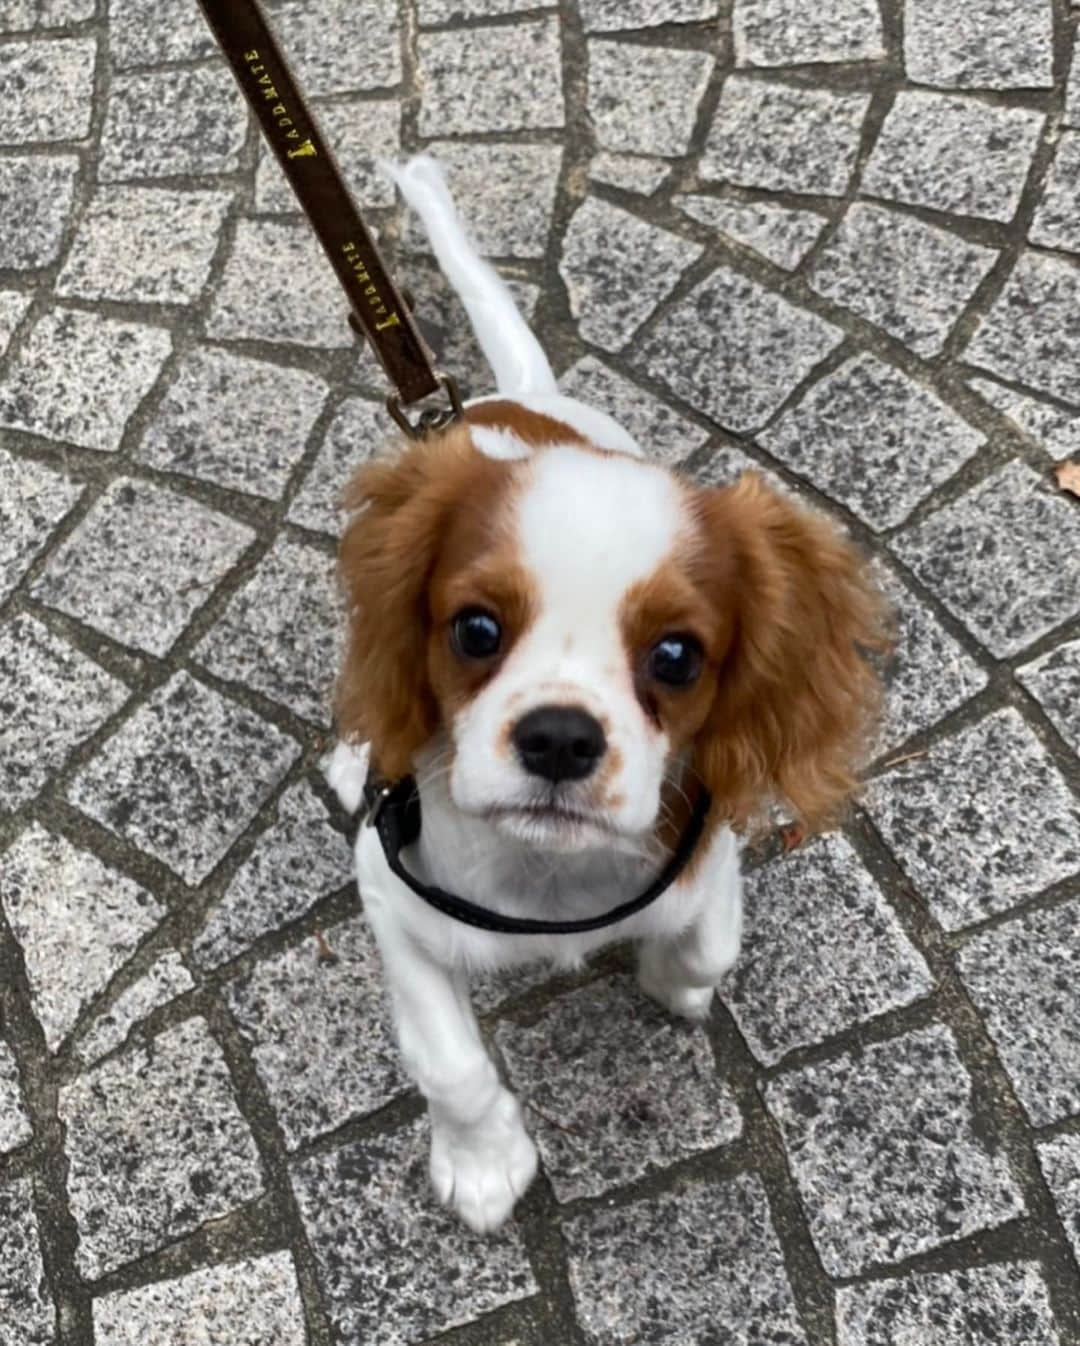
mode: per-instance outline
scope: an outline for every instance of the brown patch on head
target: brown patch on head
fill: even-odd
[[[400,445],[397,457],[364,465],[346,489],[345,506],[355,511],[341,542],[339,568],[350,604],[349,644],[335,700],[341,736],[370,741],[377,768],[391,778],[411,771],[416,752],[434,735],[442,719],[490,677],[491,667],[461,661],[449,648],[448,623],[459,609],[473,604],[493,609],[508,632],[503,649],[527,621],[530,607],[527,581],[514,556],[505,527],[517,464],[489,459],[474,448],[465,425],[456,425],[443,433]]]
[[[879,682],[865,654],[888,647],[884,604],[857,549],[828,520],[787,500],[751,473],[729,488],[696,492],[692,502],[704,545],[691,574],[730,633],[729,647],[715,674],[713,703],[694,740],[693,769],[713,794],[718,810],[738,826],[761,818],[772,796],[787,802],[810,831],[833,820],[856,785],[856,773],[880,695]]]
[[[509,400],[497,399],[470,406],[464,411],[467,424],[508,430],[529,447],[542,447],[557,444],[570,444],[587,447],[589,443],[579,432],[566,423],[542,413],[532,411],[518,403]]]

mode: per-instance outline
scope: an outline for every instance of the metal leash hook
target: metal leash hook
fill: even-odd
[[[319,127],[311,115],[286,60],[256,0],[199,0],[208,22],[281,167],[322,246],[349,300],[349,323],[365,336],[396,391],[387,401],[388,412],[407,435],[417,439],[462,417],[462,403],[453,379],[439,369],[407,301],[395,283],[350,194]],[[403,409],[442,392],[450,405],[422,410],[413,424]]]

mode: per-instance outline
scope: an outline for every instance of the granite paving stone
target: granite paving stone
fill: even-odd
[[[586,31],[611,31],[643,28],[670,23],[689,23],[710,19],[717,15],[720,0],[580,0],[580,10]]]
[[[10,364],[0,388],[0,428],[23,430],[50,439],[108,452],[118,450],[129,419],[154,384],[172,346],[170,334],[161,328],[69,309],[50,309],[38,319]]]
[[[885,55],[880,10],[875,0],[828,0],[810,7],[800,0],[736,0],[733,17],[736,64],[765,67],[881,59]]]
[[[43,28],[58,27],[81,22],[93,18],[95,11],[95,0],[38,0],[38,22]]]
[[[253,688],[305,718],[328,725],[332,686],[343,651],[345,606],[339,596],[333,558],[309,546],[280,539],[258,566],[249,583],[233,597],[223,615],[196,649],[195,659],[219,677]]]
[[[211,481],[232,490],[273,499],[281,497],[300,458],[330,390],[324,380],[308,372],[242,356],[219,348],[198,346],[183,356],[167,391],[137,449],[139,461],[184,477]]]
[[[79,161],[75,155],[34,155],[0,157],[0,268],[21,270],[45,267],[56,261],[60,253],[72,208]]]
[[[956,235],[906,215],[880,207],[858,203],[849,208],[839,228],[818,255],[810,272],[810,284],[819,294],[878,326],[926,358],[937,353],[968,302],[997,259],[995,250],[962,240]]]
[[[647,196],[653,194],[671,173],[671,165],[669,161],[639,156],[602,152],[593,157],[589,165],[589,177],[591,181],[616,187],[621,190]]]
[[[708,439],[708,432],[672,410],[657,398],[651,396],[594,356],[588,354],[563,374],[559,381],[561,391],[607,412],[634,437],[649,458],[670,465],[681,463]]]
[[[276,821],[260,839],[249,857],[243,863],[193,941],[192,955],[201,967],[215,967],[247,950],[259,937],[303,916],[322,898],[345,887],[352,878],[352,854],[345,837],[331,826],[325,808],[306,782],[302,782],[286,791],[279,802]]]
[[[95,1018],[89,1030],[77,1041],[76,1052],[85,1063],[95,1063],[124,1043],[133,1027],[146,1019],[151,1012],[193,988],[194,982],[178,953],[172,949],[156,960],[145,974],[125,989],[112,1004]]]
[[[1080,62],[1077,58],[1075,44],[1065,89],[1065,102],[1063,112],[1063,121],[1065,126],[1075,127],[1080,126]]]
[[[33,1207],[32,1185],[27,1179],[0,1184],[0,1341],[5,1346],[53,1346],[57,1321],[56,1312],[45,1276],[40,1249],[38,1223]]]
[[[994,305],[982,321],[963,358],[1006,379],[1023,383],[1066,400],[1076,401],[1080,367],[1080,269],[1069,261],[1029,252],[1021,256]]]
[[[312,109],[349,188],[361,210],[393,205],[395,189],[391,177],[377,167],[377,158],[396,159],[400,153],[401,110],[398,101],[365,99],[344,102],[312,103]],[[256,175],[255,208],[260,213],[298,212],[301,206],[265,140],[260,139],[259,162]]]
[[[1074,1133],[1060,1135],[1037,1146],[1039,1161],[1073,1250],[1076,1261],[1080,1266],[1080,1136]]]
[[[27,568],[44,547],[52,531],[69,512],[84,491],[82,485],[58,474],[33,459],[16,457],[0,449],[0,602],[15,588]]]
[[[24,1146],[32,1137],[33,1129],[23,1103],[19,1069],[11,1050],[4,1041],[0,1038],[0,1157]]]
[[[1080,605],[1080,576],[1062,560],[1080,549],[1080,514],[1025,464],[1014,460],[953,502],[893,540],[892,549],[986,648],[999,657],[1014,655],[1074,613]]]
[[[1080,416],[1077,412],[1037,399],[1016,389],[1007,387],[988,379],[972,378],[969,386],[1005,416],[1017,430],[1055,459],[1067,457],[1080,450]]]
[[[1045,1280],[1037,1261],[1000,1263],[935,1274],[920,1274],[837,1289],[837,1346],[897,1346],[904,1342],[926,1346],[1052,1346],[1062,1342],[1055,1325]]]
[[[519,1233],[512,1222],[496,1235],[479,1236],[464,1229],[455,1217],[435,1204],[428,1186],[428,1127],[422,1121],[298,1161],[292,1172],[292,1183],[315,1258],[332,1323],[345,1342],[377,1341],[382,1346],[400,1346],[432,1336],[535,1293],[537,1288]]]
[[[101,138],[98,178],[102,183],[188,174],[207,175],[235,171],[247,131],[247,108],[232,73],[220,63],[204,66],[119,74],[112,80]]]
[[[152,1042],[113,1059],[80,1076],[60,1090],[59,1115],[65,1127],[69,1201],[80,1234],[75,1256],[79,1272],[91,1281],[255,1199],[263,1190],[263,1176],[253,1138],[237,1107],[225,1059],[203,1020],[195,1017],[158,1036]]]
[[[560,64],[560,24],[554,17],[486,29],[482,43],[472,31],[420,33],[417,43],[421,97],[419,132],[425,136],[563,127],[565,121]]]
[[[1080,900],[1044,911],[1035,911],[966,942],[957,953],[957,961],[965,986],[983,1016],[1018,1095],[1034,1126],[1043,1126],[1080,1113]]]
[[[462,19],[501,17],[537,8],[536,0],[417,0],[417,13],[420,24],[424,26],[435,26]]]
[[[910,942],[878,886],[846,839],[837,833],[755,870],[746,880],[746,923],[742,956],[722,987],[723,998],[758,1061],[770,1067],[796,1048],[820,1043],[849,1027],[926,996],[933,988],[933,980],[923,958]],[[807,959],[807,948],[814,948],[814,958]]]
[[[26,294],[16,290],[0,290],[0,359],[2,359],[14,335],[33,300],[32,294]]]
[[[564,1221],[563,1236],[568,1249],[571,1290],[589,1346],[629,1346],[636,1342],[667,1343],[722,1341],[728,1346],[808,1346],[799,1321],[765,1190],[756,1174],[745,1174],[719,1183],[685,1182],[674,1190],[612,1210],[597,1208]]]
[[[284,223],[273,220],[241,220],[207,321],[207,336],[222,339],[263,341],[333,349],[349,348],[356,340],[348,324],[348,303],[315,237],[306,223]],[[303,287],[295,285],[296,276],[304,276]],[[259,295],[259,303],[252,304],[252,294]]]
[[[886,694],[878,740],[880,750],[895,748],[912,736],[931,727],[987,686],[988,674],[943,626],[929,606],[906,585],[893,568],[877,562],[874,568],[875,578],[888,603],[893,619],[894,647],[883,668]]]
[[[718,1078],[712,1052],[702,1026],[677,1021],[643,998],[630,977],[601,981],[559,998],[528,1028],[503,1022],[495,1038],[506,1060],[511,1081],[522,1102],[527,1124],[540,1150],[546,1173],[559,1202],[599,1195],[703,1151],[714,1149],[739,1137],[743,1122],[728,1085]]]
[[[540,259],[546,252],[563,153],[560,145],[552,144],[438,141],[426,147],[441,166],[457,202],[468,203],[468,233],[483,255]],[[415,214],[408,212],[405,239],[410,248],[429,250],[428,238]]]
[[[732,182],[745,186],[831,196],[843,196],[855,165],[862,122],[869,103],[869,95],[782,84],[735,74],[726,79],[699,167],[703,180]]]
[[[1053,15],[1050,0],[967,0],[960,6],[949,0],[904,0],[904,62],[909,79],[919,83],[952,88],[984,87],[994,89],[1051,87],[1053,83]]]
[[[109,739],[99,756],[77,776],[68,794],[71,802],[102,824],[158,859],[190,884],[198,884],[211,871],[248,824],[299,753],[299,746],[270,724],[181,672],[175,675]]]
[[[1065,131],[1060,137],[1048,174],[1042,198],[1034,216],[1028,235],[1032,243],[1045,247],[1064,250],[1075,253],[1080,252],[1080,142],[1080,132]]]
[[[207,282],[220,230],[232,200],[231,194],[136,187],[102,187],[95,194],[81,218],[79,228],[55,287],[57,294],[67,298],[105,299],[123,302],[187,304],[197,299]]]
[[[634,363],[670,388],[678,396],[734,431],[751,431],[768,420],[801,381],[842,341],[844,333],[820,317],[796,306],[756,282],[727,267],[720,267],[655,324],[634,352]]]
[[[75,748],[91,736],[127,699],[126,687],[33,617],[21,613],[0,626],[0,702],[6,719],[0,731],[0,815],[31,799],[62,766]]]
[[[166,5],[159,0],[109,0],[108,49],[111,62],[117,69],[208,57],[217,54],[216,42],[196,0],[171,0]]]
[[[310,938],[283,953],[266,959],[228,985],[227,1001],[251,1048],[252,1055],[290,1150],[337,1128],[349,1120],[370,1114],[413,1088],[401,1064],[373,936],[361,917],[328,929],[323,937],[332,954],[327,958],[318,940]]]
[[[1007,222],[1015,214],[1045,119],[1043,113],[1033,109],[990,104],[977,97],[901,89],[889,111],[861,180],[862,192],[940,211]]]
[[[162,657],[170,650],[214,588],[253,540],[252,529],[178,494],[132,478],[120,477],[113,480],[79,525],[52,556],[31,591],[38,601],[64,612],[120,642]]]
[[[785,270],[793,270],[811,249],[827,223],[824,217],[813,212],[767,203],[698,195],[675,197],[675,203],[686,215],[751,248]]]
[[[149,1340],[156,1346],[193,1346],[197,1343],[227,1342],[228,1346],[305,1346],[307,1339],[302,1301],[293,1258],[287,1250],[259,1257],[200,1269],[183,1276],[101,1296],[92,1302],[96,1346],[141,1346]]]
[[[833,499],[846,506],[876,530],[901,524],[918,504],[978,451],[983,436],[959,417],[933,393],[870,354],[860,354],[816,384],[800,402],[758,438],[764,448]]]
[[[1016,676],[1040,704],[1053,725],[1076,752],[1080,755],[1080,638],[1059,646],[1019,669]]]
[[[81,37],[6,43],[0,49],[0,87],[6,92],[0,107],[0,146],[58,142],[81,139],[89,133],[91,125],[93,84],[98,47],[94,39]]]
[[[315,531],[338,536],[346,515],[340,503],[347,482],[356,470],[389,436],[392,428],[384,405],[354,396],[343,403],[335,415],[320,449],[289,506],[287,517],[289,521]]]
[[[380,0],[352,0],[344,13],[338,0],[291,0],[275,6],[274,23],[286,54],[307,97],[392,87],[401,81],[401,22],[397,7]]]
[[[42,1027],[50,1052],[58,1051],[85,1008],[105,987],[165,915],[165,908],[139,884],[105,865],[99,858],[33,821],[5,852],[0,868],[0,900],[10,928],[21,948],[35,1014]]]
[[[946,930],[957,930],[1005,910],[1080,870],[1080,807],[1043,746],[1015,709],[1006,707],[933,746],[924,757],[901,764],[869,785],[864,804],[919,895]]]
[[[993,1149],[974,1124],[970,1079],[949,1029],[936,1025],[780,1076],[764,1088],[767,1107],[779,1127],[808,1218],[811,1236],[829,1276],[850,1276],[868,1268],[898,1261],[1010,1220],[1025,1211],[1025,1200],[1001,1151]]]
[[[0,4],[0,31],[7,33],[15,33],[33,27],[36,20],[37,0],[3,0]]]
[[[679,156],[687,152],[699,105],[707,87],[713,64],[712,56],[703,51],[651,46],[647,49],[621,41],[594,39],[587,44],[588,82],[587,111],[599,146],[607,150],[646,155]]]
[[[588,340],[611,352],[625,347],[633,333],[674,288],[684,270],[702,255],[702,246],[646,223],[640,217],[591,196],[577,210],[565,231],[559,268],[580,333]]]

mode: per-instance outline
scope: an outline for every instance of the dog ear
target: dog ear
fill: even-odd
[[[340,544],[339,569],[349,608],[349,640],[335,698],[338,733],[343,740],[370,742],[372,759],[380,772],[391,780],[410,772],[416,752],[435,734],[440,720],[428,673],[428,640],[432,625],[426,592],[451,510],[466,496],[480,457],[463,425],[439,434],[391,445],[392,456],[362,466],[347,487],[342,503],[353,512]]]
[[[866,655],[889,648],[884,601],[871,582],[864,559],[827,519],[796,505],[749,472],[730,488],[697,492],[696,505],[708,542],[725,556],[712,594],[734,634],[718,672],[718,683],[709,716],[694,743],[694,765],[718,804],[737,825],[760,821],[771,799],[789,805],[808,831],[833,821],[856,784],[856,771],[866,751],[880,696],[880,683]]]

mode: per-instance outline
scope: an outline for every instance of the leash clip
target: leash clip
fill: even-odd
[[[362,816],[363,826],[372,827],[376,826],[386,802],[393,790],[393,786],[387,782],[379,784],[368,782],[364,788],[364,794]]]
[[[400,393],[396,392],[389,395],[386,401],[387,410],[394,421],[409,438],[422,439],[428,434],[445,428],[463,417],[464,412],[459,389],[456,380],[446,372],[438,371],[437,377],[449,401],[449,406],[424,408],[414,423],[407,418]]]

